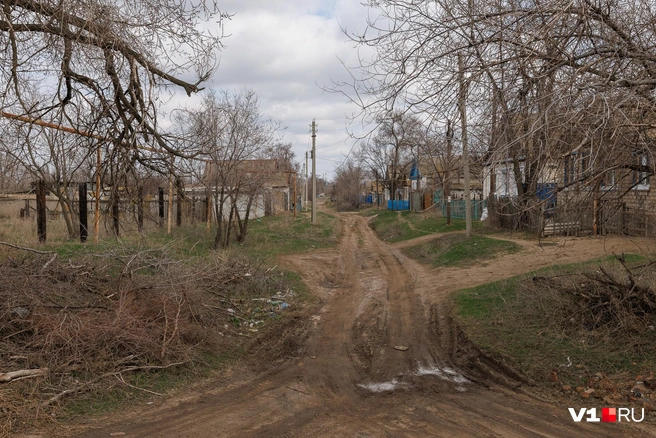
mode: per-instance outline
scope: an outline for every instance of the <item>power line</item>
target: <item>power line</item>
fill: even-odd
[[[325,149],[325,148],[333,146],[338,144],[343,143],[345,144],[348,139],[348,138],[341,140],[331,144],[325,145],[321,147],[317,148],[318,149]]]

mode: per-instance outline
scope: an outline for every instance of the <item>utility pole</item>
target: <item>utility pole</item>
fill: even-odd
[[[167,227],[167,234],[171,235],[173,208],[173,166],[174,160],[172,155],[169,171],[169,176],[168,180],[169,186],[168,194]]]
[[[306,159],[304,171],[305,175],[305,190],[304,201],[304,205],[307,205],[308,199],[308,152],[306,151],[305,155],[305,159]]]
[[[294,219],[296,219],[297,205],[297,173],[296,171],[293,173],[294,177],[294,188],[293,192],[294,200],[293,204],[294,212]]]
[[[461,118],[463,166],[464,174],[464,186],[466,226],[466,232],[467,238],[471,238],[472,230],[471,204],[470,193],[470,177],[469,170],[468,147],[467,127],[466,106],[466,100],[467,88],[464,77],[464,70],[462,53],[458,53],[459,79],[460,88],[459,93],[458,105]]]
[[[303,184],[301,188],[301,197],[302,211],[306,210],[305,209],[306,198],[305,195],[306,191],[306,187],[307,187],[305,182],[303,182]],[[306,165],[304,163],[303,165],[303,170],[302,168],[301,178],[303,178],[305,174]]]
[[[98,245],[99,239],[99,223],[100,217],[101,187],[101,153],[100,144],[98,144],[97,153],[96,176],[95,185],[96,183],[95,192],[95,198],[94,225],[94,242]]]
[[[452,159],[452,149],[453,131],[450,119],[447,119],[446,145],[446,167],[444,171],[444,196],[446,203],[446,207],[447,225],[451,225],[452,206],[451,201],[451,169],[453,160]]]
[[[293,194],[290,194],[290,200],[293,195],[293,202],[291,202],[291,206],[293,210],[294,219],[296,219],[297,201],[297,172],[295,171],[285,171],[282,173],[289,174],[288,181],[291,179],[291,175],[293,175]]]
[[[316,223],[316,198],[317,200],[316,191],[316,124],[314,119],[311,126],[312,128],[312,184],[312,201],[311,222],[314,226]]]

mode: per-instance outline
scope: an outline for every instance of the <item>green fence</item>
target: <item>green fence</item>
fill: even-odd
[[[457,200],[451,199],[451,217],[454,218],[465,219],[465,199],[459,199]],[[482,215],[483,209],[487,207],[487,200],[471,200],[472,210],[472,220],[480,220]],[[442,216],[446,217],[447,213],[447,202],[443,197],[441,191],[436,191],[434,197],[434,203],[441,207]]]

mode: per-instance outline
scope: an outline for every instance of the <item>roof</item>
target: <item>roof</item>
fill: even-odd
[[[256,160],[226,160],[215,162],[207,162],[203,178],[206,185],[213,185],[222,182],[238,185],[245,182],[255,182],[273,187],[285,187],[289,186],[288,175],[281,169],[277,160],[273,159],[260,159]]]

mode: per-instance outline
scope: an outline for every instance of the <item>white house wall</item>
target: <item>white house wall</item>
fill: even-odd
[[[250,210],[249,219],[255,219],[265,216],[265,203],[263,195],[257,195],[253,201]],[[237,207],[241,218],[245,217],[248,200],[248,196],[244,195],[238,196],[238,203]],[[229,219],[229,215],[232,208],[232,203],[230,198],[225,200],[223,210],[223,216],[225,220]],[[216,208],[213,204],[212,209],[213,220],[217,220],[216,212]]]
[[[517,188],[514,175],[514,171],[512,162],[507,162],[505,163],[498,163],[493,169],[489,166],[485,167],[483,186],[483,194],[484,200],[490,196],[491,175],[493,170],[495,175],[495,196],[500,197],[517,197]],[[524,163],[520,162],[520,171],[523,178],[524,174]]]
[[[495,185],[495,197],[516,197],[518,193],[515,178],[513,165],[511,161],[496,164],[494,170],[496,178]],[[552,183],[558,181],[559,168],[555,165],[548,165],[542,171],[538,183]],[[490,166],[486,166],[485,171],[483,185],[483,198],[486,199],[490,196],[490,177],[492,170]],[[524,162],[520,162],[520,170],[523,180],[525,173],[525,167]]]

